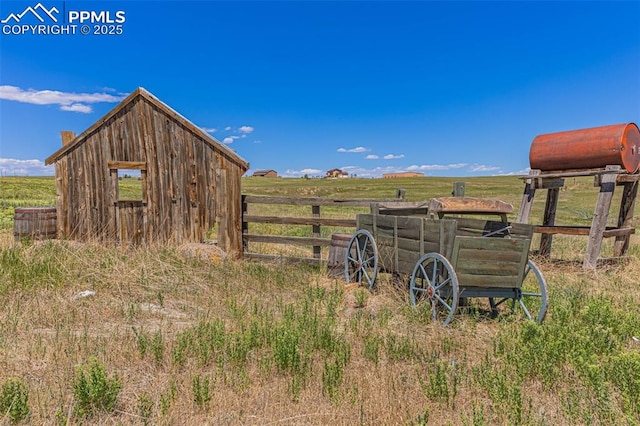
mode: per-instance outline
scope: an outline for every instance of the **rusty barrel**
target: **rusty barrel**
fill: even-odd
[[[530,150],[530,169],[539,169],[543,171],[556,171],[578,169],[600,168],[609,165],[621,165],[629,174],[637,171],[640,165],[640,132],[636,123],[624,123],[620,124],[538,135],[533,140]]]
[[[25,208],[16,208],[14,212],[14,237],[16,242],[22,238],[43,239],[51,239],[56,238],[57,230],[57,215],[55,207],[29,207]]]
[[[344,274],[344,263],[347,249],[352,236],[351,234],[332,234],[327,264],[328,270],[330,276],[339,276]]]

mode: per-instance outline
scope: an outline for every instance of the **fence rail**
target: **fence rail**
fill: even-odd
[[[242,195],[242,216],[243,256],[248,259],[279,259],[284,256],[254,253],[249,250],[249,243],[264,243],[303,246],[313,246],[313,258],[290,258],[290,260],[318,263],[324,261],[321,257],[321,249],[331,245],[331,238],[321,238],[321,228],[325,226],[353,228],[355,232],[356,219],[334,218],[321,217],[321,207],[368,207],[372,210],[382,207],[391,207],[399,205],[408,206],[415,203],[405,203],[402,198],[386,199],[340,199],[316,197],[303,198],[293,197]],[[311,217],[293,217],[273,216],[249,214],[249,208],[250,204],[262,204],[300,206],[310,206]],[[312,237],[304,237],[262,234],[249,233],[249,223],[263,224],[311,226]]]

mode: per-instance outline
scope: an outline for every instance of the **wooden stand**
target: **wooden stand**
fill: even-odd
[[[539,255],[550,257],[553,234],[578,235],[588,235],[589,239],[583,263],[583,269],[592,269],[596,268],[603,238],[615,237],[614,257],[622,257],[626,255],[629,247],[631,233],[635,233],[635,229],[632,225],[632,221],[640,174],[629,174],[618,166],[611,165],[601,169],[594,169],[558,172],[542,172],[538,170],[532,170],[528,176],[524,177],[525,187],[520,209],[517,219],[518,223],[528,223],[532,205],[536,190],[541,189],[547,189],[547,195],[542,226],[534,226],[534,232],[541,234]],[[559,195],[559,190],[563,187],[565,177],[594,176],[595,180],[595,186],[600,188],[599,194],[593,217],[591,227],[573,226],[555,226],[555,218]],[[618,184],[623,186],[623,191],[620,209],[616,227],[606,227],[615,188]]]

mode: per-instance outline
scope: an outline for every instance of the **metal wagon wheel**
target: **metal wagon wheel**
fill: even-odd
[[[377,246],[373,237],[369,231],[365,230],[358,230],[352,237],[347,248],[345,258],[345,278],[347,282],[356,282],[361,285],[366,284],[370,290],[374,286],[378,270],[378,260],[379,256]]]
[[[443,256],[438,253],[429,253],[422,256],[416,264],[412,273],[410,283],[410,301],[413,306],[422,301],[429,301],[431,307],[432,317],[434,321],[442,321],[444,326],[450,323],[456,310],[458,302],[459,294],[458,279],[453,267],[449,261]]]
[[[538,267],[533,261],[529,260],[525,268],[522,285],[515,298],[506,298],[495,302],[493,298],[489,299],[493,313],[498,313],[498,306],[508,300],[512,300],[512,310],[515,310],[516,306],[522,309],[525,316],[530,320],[534,320],[539,323],[544,320],[548,307],[548,294],[546,281]]]

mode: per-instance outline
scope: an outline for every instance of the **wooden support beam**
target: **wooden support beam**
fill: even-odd
[[[312,227],[313,237],[318,238],[321,236],[321,228],[319,224],[313,224]],[[320,205],[312,205],[312,216],[315,218],[320,218]],[[313,257],[317,259],[321,259],[321,247],[316,245],[317,246],[313,246]]]
[[[608,174],[603,175],[600,187],[600,190],[593,218],[585,255],[583,265],[583,269],[595,269],[597,266],[597,260],[599,256],[604,232],[606,229],[606,225],[613,196],[616,185],[616,179],[620,170],[620,166],[607,166]]]
[[[75,132],[71,131],[61,131],[60,134],[61,132],[62,145],[65,146],[74,140],[76,136]]]
[[[534,184],[536,189],[551,189],[560,188],[564,187],[565,181],[563,178],[538,178],[534,180]]]
[[[107,165],[109,169],[118,169],[139,170],[146,170],[146,162],[121,161],[108,161]]]
[[[525,180],[525,187],[523,195],[519,212],[516,221],[518,223],[528,223],[531,210],[535,194],[535,190],[534,178],[540,174],[540,170],[531,170],[529,178]]]
[[[623,185],[623,191],[618,219],[618,228],[625,228],[632,227],[635,203],[638,190],[638,181],[633,182],[625,182]],[[630,243],[630,234],[617,236],[614,245],[614,257],[620,257],[625,256],[628,250]]]
[[[629,182],[631,183],[640,181],[640,173],[636,173],[634,174],[621,174],[617,176],[617,184],[620,185]]]
[[[554,235],[559,234],[577,236],[589,236],[591,227],[586,226],[535,226],[533,229],[535,233]],[[607,227],[603,233],[603,237],[606,238],[631,235],[635,233],[635,227]]]
[[[559,188],[552,188],[547,190],[547,195],[543,219],[543,226],[553,226],[555,223],[555,218],[559,197]],[[549,257],[551,253],[553,234],[543,234],[541,237],[539,250],[540,256]]]

